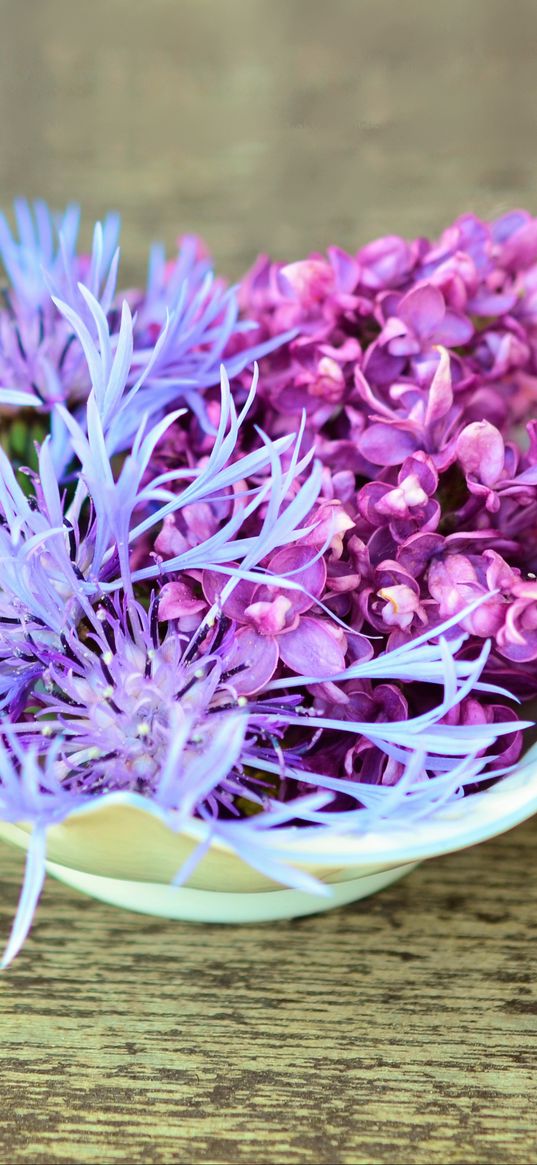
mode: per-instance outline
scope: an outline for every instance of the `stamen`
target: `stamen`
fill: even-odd
[[[159,608],[159,597],[155,595],[152,596],[150,611],[150,635],[155,648],[158,648],[160,643],[159,624],[158,614]]]
[[[68,338],[65,344],[61,354],[58,361],[58,369],[61,373],[66,358],[72,344],[76,338],[73,332]]]
[[[71,522],[65,517],[63,524],[68,533],[69,550],[72,561],[76,559],[78,549],[76,537],[74,528]]]
[[[216,652],[221,644],[227,631],[231,625],[232,621],[227,616],[222,614],[219,619],[219,624],[213,641],[211,645],[211,651]]]
[[[28,360],[27,359],[27,354],[23,344],[19,327],[16,323],[14,326],[14,331],[17,342],[18,349],[21,356],[24,361]]]
[[[248,666],[249,665],[244,662],[224,672],[223,672],[221,677],[222,681],[226,681],[235,675],[247,670]]]
[[[184,687],[175,693],[174,699],[176,700],[180,699],[190,691],[197,681],[197,676],[194,674]]]
[[[100,663],[101,669],[106,680],[113,692],[115,690],[114,679],[110,670],[109,665],[113,659],[111,653],[105,653],[101,658]]]
[[[199,647],[204,641],[209,633],[210,627],[205,623],[198,631],[183,656],[183,662],[188,663],[193,659]]]
[[[67,657],[73,662],[78,665],[80,661],[72,649],[64,633],[60,634],[60,641],[63,648]]]

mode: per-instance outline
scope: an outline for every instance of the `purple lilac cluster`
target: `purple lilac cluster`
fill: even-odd
[[[336,248],[287,265],[260,258],[240,286],[241,305],[249,318],[258,320],[258,342],[294,327],[295,336],[262,361],[256,419],[272,435],[288,431],[305,411],[307,436],[323,465],[322,495],[330,504],[340,503],[350,528],[338,558],[338,577],[353,577],[345,612],[354,627],[382,636],[382,651],[453,613],[461,613],[471,599],[481,595],[483,603],[461,622],[470,635],[466,650],[488,638],[493,646],[486,669],[525,698],[537,689],[537,219],[516,210],[489,224],[465,214],[435,242],[385,237],[350,255]]]
[[[324,891],[297,863],[301,845],[351,861],[366,830],[409,826],[506,770],[520,755],[523,726],[512,698],[536,691],[537,440],[530,416],[535,395],[532,306],[537,273],[537,222],[519,213],[488,226],[463,218],[435,244],[386,238],[349,257],[337,249],[289,267],[262,259],[236,289],[215,278],[201,243],[185,238],[174,260],[153,249],[145,288],[118,293],[117,219],[96,225],[90,254],[78,251],[78,214],[72,207],[58,220],[42,205],[16,204],[17,232],[0,217],[0,250],[8,282],[0,317],[0,821],[30,823],[32,830],[25,884],[6,963],[25,937],[43,880],[47,830],[100,797],[149,807],[177,830],[194,815],[252,866],[288,886]]]

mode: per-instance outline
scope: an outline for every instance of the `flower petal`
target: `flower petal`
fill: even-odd
[[[474,329],[471,323],[464,315],[451,311],[447,311],[444,318],[435,331],[435,339],[436,343],[444,345],[447,347],[458,347],[468,343],[474,333]]]
[[[328,677],[342,671],[345,665],[345,655],[344,648],[324,622],[319,619],[304,616],[296,629],[280,636],[279,643],[281,660],[293,671],[304,676]]]
[[[419,441],[412,433],[390,425],[379,423],[374,423],[358,438],[358,445],[361,453],[374,464],[388,466],[401,464],[407,456],[415,452],[419,445]]]
[[[425,284],[408,292],[400,301],[397,311],[398,318],[421,339],[425,339],[436,333],[436,330],[443,320],[445,315],[445,300],[439,289],[430,284]]]
[[[159,619],[164,620],[179,618],[185,615],[191,615],[206,610],[207,603],[204,598],[196,598],[192,590],[188,584],[182,581],[176,581],[165,584],[159,595]]]
[[[225,600],[224,607],[227,616],[241,623],[245,621],[245,610],[251,604],[256,586],[247,580],[240,579],[236,584],[230,596]],[[202,580],[203,590],[209,604],[213,605],[218,599],[222,591],[228,582],[228,577],[216,571],[204,570]]]
[[[492,486],[498,479],[502,472],[504,464],[504,443],[500,432],[486,420],[468,424],[462,431],[457,440],[457,455],[465,473],[475,475],[477,480],[488,486]]]
[[[278,662],[278,644],[275,638],[261,635],[252,627],[241,627],[236,633],[229,651],[224,658],[224,665],[228,673],[237,668],[243,668],[228,680],[240,695],[251,695],[261,690],[272,677]]]
[[[292,589],[282,589],[281,591],[290,602],[288,622],[296,615],[309,609],[313,604],[313,599],[322,595],[326,581],[327,570],[323,558],[315,558],[315,547],[311,545],[297,545],[283,548],[271,557],[269,565],[270,572],[276,575],[289,577],[289,581],[303,587],[307,593]],[[260,586],[256,592],[255,599],[271,600],[279,588],[270,586]]]

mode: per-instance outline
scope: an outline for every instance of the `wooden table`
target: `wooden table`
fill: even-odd
[[[443,1165],[447,1162],[505,1165],[537,1160],[537,1083],[535,1078],[537,893],[534,857],[537,828],[535,821],[471,851],[423,865],[402,882],[367,901],[312,918],[252,927],[199,926],[160,921],[106,907],[49,881],[28,946],[1,983],[1,1162],[107,1162],[284,1163]],[[1,918],[4,935],[16,898],[22,863],[17,852],[0,847],[0,876],[5,889]]]
[[[226,929],[165,923],[107,908],[48,882],[28,947],[0,984],[0,1161],[7,1163],[149,1162],[340,1163],[522,1165],[537,1160],[535,936],[535,821],[473,851],[429,864],[370,901],[301,922]],[[111,205],[123,209],[127,278],[139,278],[148,238],[159,234],[170,244],[179,229],[204,232],[222,269],[235,277],[262,247],[292,259],[334,241],[352,249],[378,232],[435,232],[465,209],[491,216],[512,205],[537,206],[537,7],[532,0],[406,0],[136,0],[25,0],[0,0],[1,201],[6,205],[16,193],[82,201],[89,222]],[[21,873],[21,855],[0,847],[1,937],[7,936]]]

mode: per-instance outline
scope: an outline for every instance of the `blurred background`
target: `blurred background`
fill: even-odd
[[[261,249],[290,260],[334,241],[352,250],[379,233],[432,234],[465,209],[489,217],[514,204],[537,209],[537,4],[532,0],[315,0],[94,0],[89,4],[59,0],[1,0],[0,99],[2,134],[0,153],[0,203],[5,208],[16,194],[44,197],[58,207],[73,199],[82,202],[87,223],[111,207],[122,210],[124,270],[129,278],[141,274],[148,241],[156,235],[171,245],[179,232],[195,230],[206,236],[221,270],[235,277]]]

